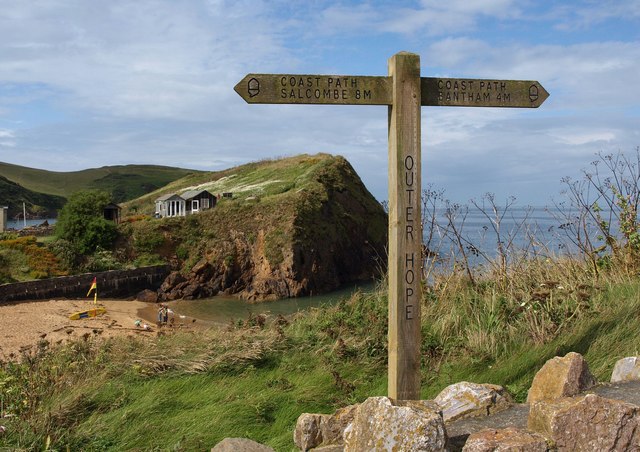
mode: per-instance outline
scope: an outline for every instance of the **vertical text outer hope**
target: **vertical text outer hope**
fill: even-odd
[[[421,257],[422,241],[420,204],[421,166],[420,148],[421,144],[420,117],[421,100],[420,83],[420,60],[418,55],[402,52],[389,59],[389,75],[392,80],[393,101],[389,108],[389,361],[388,395],[392,398],[403,400],[420,399],[420,349]]]

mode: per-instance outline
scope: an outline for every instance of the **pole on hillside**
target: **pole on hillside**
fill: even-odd
[[[421,294],[422,238],[420,205],[421,185],[421,97],[420,58],[415,54],[400,52],[389,59],[389,75],[392,80],[392,103],[389,107],[389,150],[389,253],[388,264],[389,280],[388,319],[389,323],[388,372],[388,397],[401,400],[420,399]]]

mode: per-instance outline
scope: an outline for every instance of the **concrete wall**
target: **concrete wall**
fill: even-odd
[[[80,298],[85,298],[95,276],[97,281],[98,298],[125,298],[132,297],[144,289],[157,290],[171,270],[168,265],[159,266],[145,267],[132,270],[117,270],[72,276],[0,285],[0,303],[13,301],[42,299],[63,298],[75,299]],[[92,293],[90,298],[94,298]]]

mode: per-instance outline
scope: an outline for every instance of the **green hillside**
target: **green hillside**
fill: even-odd
[[[69,172],[58,172],[26,167],[0,162],[0,175],[13,182],[31,191],[45,194],[61,196],[65,198],[76,191],[84,189],[100,189],[112,193],[115,202],[121,202],[138,197],[153,190],[160,188],[173,181],[192,173],[199,173],[194,170],[153,165],[127,165],[109,166]],[[0,200],[5,196],[5,192],[0,191]]]
[[[65,201],[64,197],[36,192],[25,188],[17,183],[11,181],[4,177],[0,176],[0,205],[9,207],[8,214],[9,218],[13,218],[23,211],[23,202],[29,214],[35,214],[42,217],[46,217],[55,216],[57,210],[61,208]]]
[[[304,155],[251,163],[219,172],[192,174],[154,192],[122,205],[125,221],[120,228],[123,239],[121,247],[129,252],[129,260],[134,261],[147,257],[170,259],[186,278],[206,267],[206,276],[193,281],[188,292],[169,285],[165,286],[167,300],[179,297],[207,297],[223,291],[246,299],[257,300],[299,296],[330,291],[348,282],[366,280],[379,272],[387,234],[387,217],[382,207],[368,191],[348,161],[342,157],[328,154]],[[155,199],[166,193],[182,193],[186,190],[205,189],[215,195],[231,193],[230,197],[221,197],[214,208],[184,217],[152,219],[155,208]]]
[[[140,213],[153,214],[155,206],[154,202],[159,196],[170,193],[181,193],[187,190],[193,190],[197,189],[206,190],[215,195],[230,192],[235,200],[243,200],[254,198],[264,199],[294,191],[298,193],[304,190],[312,189],[314,184],[318,182],[313,174],[333,159],[331,155],[319,153],[313,156],[306,154],[280,159],[267,159],[216,172],[205,172],[193,173],[172,182],[165,186],[129,202],[124,205],[125,210]]]

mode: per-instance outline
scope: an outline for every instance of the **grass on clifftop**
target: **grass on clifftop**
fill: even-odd
[[[222,171],[216,172],[193,174],[173,182],[160,189],[127,203],[124,207],[127,212],[153,214],[155,206],[155,199],[162,195],[170,193],[181,193],[188,190],[206,190],[215,195],[227,192],[232,193],[235,200],[239,202],[258,198],[262,201],[267,200],[271,197],[289,192],[295,193],[304,190],[313,190],[314,178],[310,176],[333,162],[336,157],[327,154],[303,155],[279,159],[268,159],[243,165]]]

